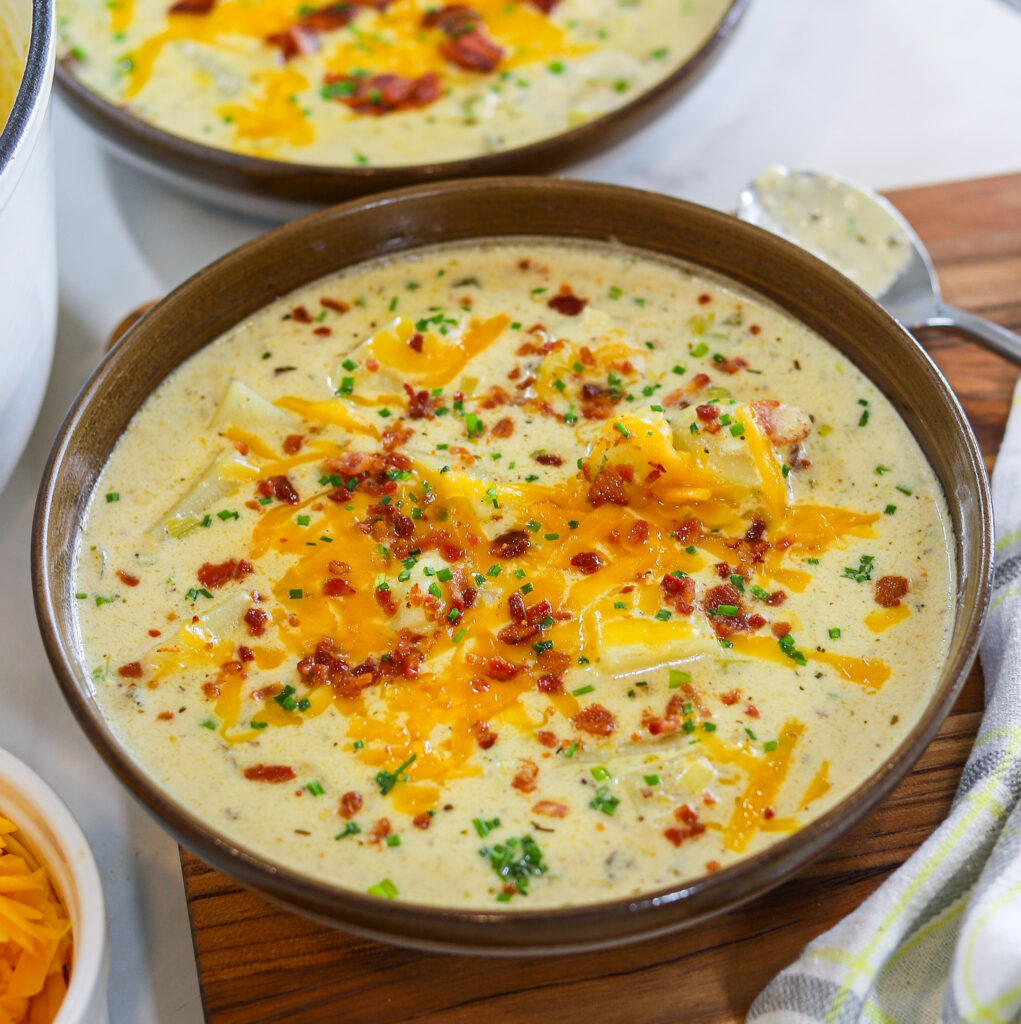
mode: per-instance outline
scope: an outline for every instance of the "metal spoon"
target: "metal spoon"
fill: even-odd
[[[911,332],[937,327],[956,329],[1015,363],[1021,363],[1021,337],[998,324],[944,303],[929,254],[913,229],[894,206],[868,188],[829,175],[774,166],[761,173],[739,194],[737,217],[804,247],[856,281]]]

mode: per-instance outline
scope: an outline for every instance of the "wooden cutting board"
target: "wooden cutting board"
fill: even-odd
[[[510,961],[419,953],[334,932],[274,907],[182,851],[182,860],[205,1010],[209,1024],[360,1022],[543,1022],[711,1024],[742,1020],[754,996],[804,945],[857,906],[911,854],[945,816],[981,717],[983,702],[982,678],[977,665],[949,719],[910,775],[865,822],[803,873],[763,898],[678,935],[606,952]],[[1021,179],[1020,175],[903,190],[890,195],[930,248],[948,301],[1021,330]],[[1018,370],[998,357],[950,336],[933,336],[924,342],[962,400],[991,468],[1003,431]]]

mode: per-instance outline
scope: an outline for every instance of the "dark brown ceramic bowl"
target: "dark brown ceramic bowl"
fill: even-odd
[[[117,155],[189,195],[244,213],[282,221],[325,205],[372,193],[433,181],[504,174],[549,173],[593,155],[624,139],[663,112],[702,76],[731,37],[750,0],[732,0],[707,41],[669,75],[618,108],[577,127],[526,145],[461,160],[405,166],[337,167],[296,163],[243,155],[204,145],[155,127],[89,89],[76,78],[71,62],[57,61],[56,81],[63,97],[85,121],[102,135]]]
[[[962,410],[940,372],[917,343],[866,294],[828,266],[778,238],[719,213],[661,196],[597,184],[536,178],[506,178],[418,187],[333,208],[260,237],[198,273],[147,314],[105,358],[74,404],[58,436],[43,478],[34,527],[32,561],[35,601],[46,649],[70,707],[96,748],[123,782],[180,842],[218,869],[296,911],[365,935],[414,946],[488,954],[560,952],[611,945],[676,930],[763,892],[796,872],[863,817],[909,771],[947,715],[975,657],[991,584],[992,528],[990,497],[980,451]],[[156,787],[133,761],[103,718],[77,639],[73,572],[80,529],[97,476],[134,413],[165,377],[194,352],[255,311],[304,283],[366,259],[444,241],[521,235],[618,242],[650,253],[679,258],[761,295],[814,329],[856,363],[889,398],[925,451],[943,487],[953,519],[956,573],[952,642],[928,706],[895,752],[847,798],[800,831],[721,871],[633,899],[547,911],[499,912],[446,909],[376,899],[290,871],[234,844]]]

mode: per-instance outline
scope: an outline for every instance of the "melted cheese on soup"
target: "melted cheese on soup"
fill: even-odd
[[[791,834],[845,796],[888,756],[929,698],[946,651],[953,563],[944,497],[913,437],[877,388],[834,348],[778,310],[717,281],[621,249],[526,242],[432,250],[352,269],[306,286],[251,317],[192,357],[159,387],[130,424],[97,484],[77,558],[81,647],[102,707],[125,746],[158,786],[242,848],[339,886],[431,904],[516,908],[584,903],[639,894],[717,869]]]
[[[672,72],[710,37],[730,4],[726,0],[479,0],[471,5],[440,5],[428,0],[346,0],[316,4],[285,0],[59,0],[64,58],[87,86],[154,125],[192,140],[250,155],[317,164],[350,165],[405,165],[460,159],[523,145],[567,130],[622,105]]]

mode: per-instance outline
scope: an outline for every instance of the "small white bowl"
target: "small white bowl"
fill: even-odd
[[[72,964],[68,992],[53,1024],[109,1024],[107,1005],[108,945],[103,892],[96,864],[84,834],[67,807],[37,774],[8,752],[0,748],[0,812],[16,824],[20,835],[45,866],[69,913],[73,933]]]
[[[53,0],[0,0],[0,20],[13,47],[26,57],[20,87],[6,124],[0,124],[0,277],[0,490],[5,485],[27,442],[41,406],[51,367],[56,330],[57,288],[54,178],[49,106],[55,51]],[[11,60],[13,56],[5,52],[0,59]]]

